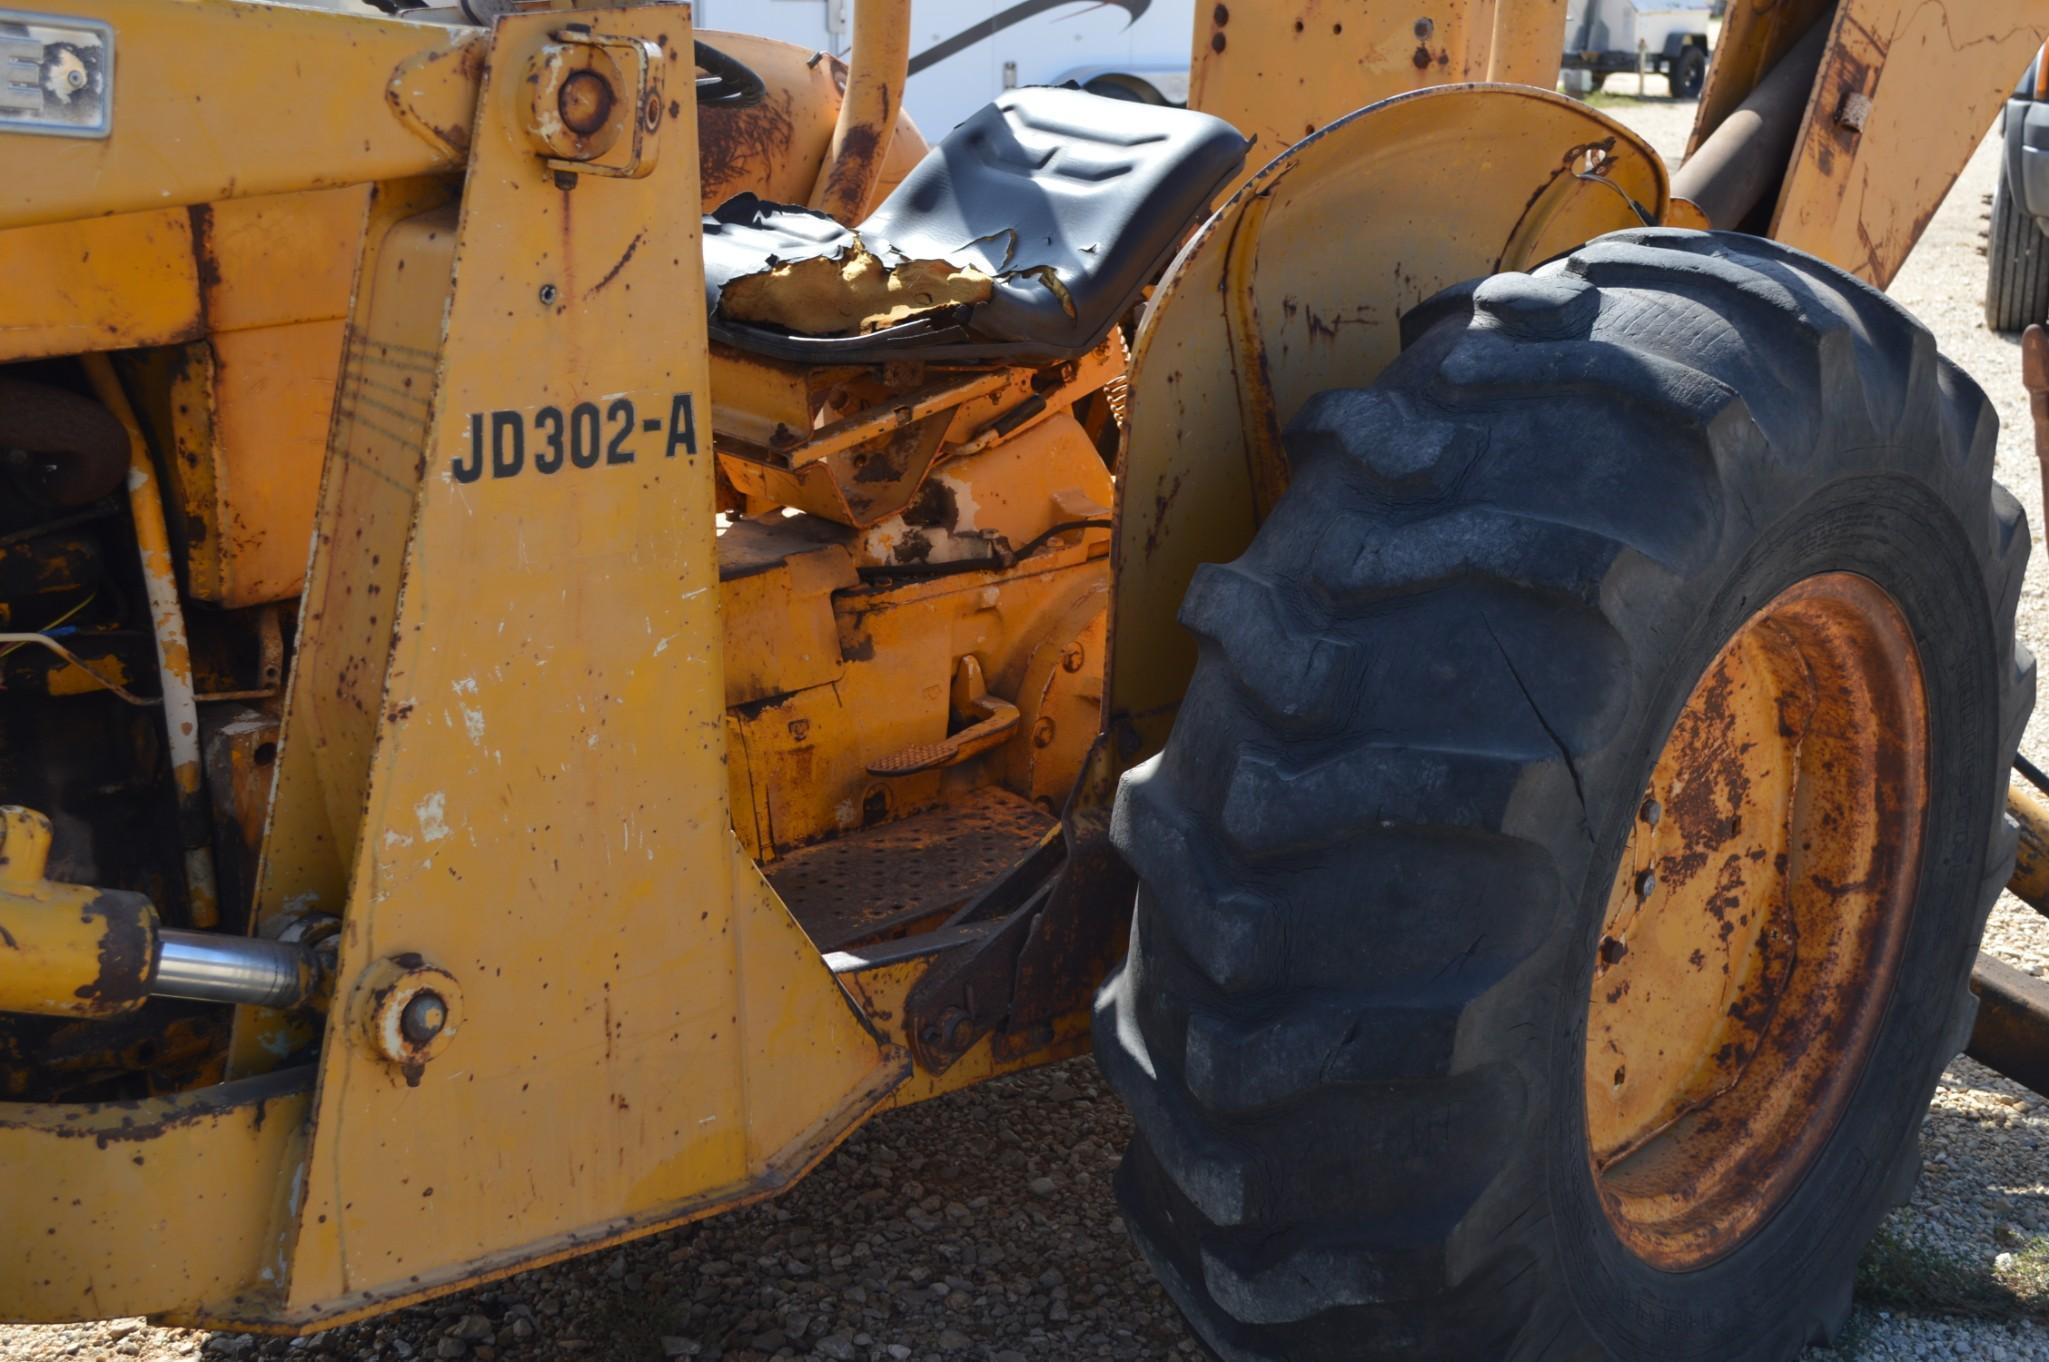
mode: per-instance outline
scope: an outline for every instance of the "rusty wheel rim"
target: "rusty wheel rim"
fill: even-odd
[[[1926,804],[1927,704],[1918,654],[1900,609],[1874,581],[1851,573],[1827,573],[1798,582],[1748,618],[1698,680],[1658,759],[1612,885],[1594,965],[1585,1059],[1587,1150],[1605,1215],[1620,1239],[1645,1262],[1673,1271],[1702,1266],[1744,1242],[1789,1198],[1834,1130],[1864,1067],[1895,976],[1913,902]]]

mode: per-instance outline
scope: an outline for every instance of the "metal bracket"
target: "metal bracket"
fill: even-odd
[[[570,27],[559,32],[532,57],[529,67],[532,104],[527,130],[549,166],[560,174],[590,174],[633,179],[644,177],[655,167],[659,145],[656,136],[665,114],[663,99],[665,60],[659,44],[649,39],[602,35]]]
[[[1108,841],[1109,821],[1121,765],[1111,756],[1109,739],[1098,736],[1057,830],[987,893],[966,907],[947,925],[1000,921],[987,937],[932,966],[904,1000],[905,1030],[919,1066],[942,1074],[986,1035],[999,1056],[1016,1059],[1051,1041],[1054,1021],[1088,1004],[1100,979],[1123,953],[1136,878]]]

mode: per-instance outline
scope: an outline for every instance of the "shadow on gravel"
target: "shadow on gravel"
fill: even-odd
[[[1881,1229],[1867,1249],[1859,1268],[1856,1294],[1865,1307],[1926,1315],[2009,1320],[2020,1318],[2049,1321],[2049,1236],[2025,1236],[2010,1253],[2003,1254],[1990,1265],[1946,1253],[1904,1237],[1889,1224]]]

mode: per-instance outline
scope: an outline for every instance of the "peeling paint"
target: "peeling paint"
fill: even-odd
[[[423,839],[430,843],[448,837],[450,830],[444,818],[445,804],[445,792],[436,791],[424,798],[416,807],[415,812],[421,828]]]

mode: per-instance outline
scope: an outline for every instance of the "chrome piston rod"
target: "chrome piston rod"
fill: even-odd
[[[306,1000],[318,977],[318,964],[312,949],[288,942],[164,928],[158,935],[153,975],[147,989],[152,996],[280,1008]]]

